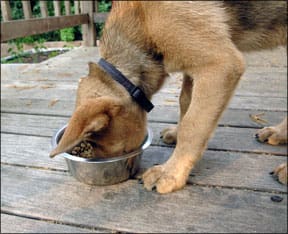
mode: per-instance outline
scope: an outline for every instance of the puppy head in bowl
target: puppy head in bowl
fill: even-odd
[[[77,106],[69,121],[64,133],[56,148],[50,153],[50,157],[53,157],[61,153],[69,152],[82,141],[89,141],[93,143],[94,148],[93,153],[95,158],[104,158],[118,156],[132,151],[140,146],[146,134],[146,125],[145,116],[139,113],[133,104],[130,104],[120,98],[113,97],[106,95],[98,97],[93,97],[92,92],[99,90],[99,86],[104,85],[100,83],[103,78],[99,78],[100,73],[90,72],[88,78],[84,78],[86,82],[80,82],[77,95]]]
[[[130,152],[140,146],[144,138],[146,133],[144,128],[146,127],[131,118],[130,114],[124,110],[122,110],[123,107],[115,99],[108,97],[101,97],[99,98],[87,100],[84,104],[77,107],[71,118],[63,135],[56,148],[50,153],[50,157],[53,157],[60,153],[69,152],[82,141],[88,141],[93,142],[94,148],[94,153],[95,157],[103,158],[117,156]]]

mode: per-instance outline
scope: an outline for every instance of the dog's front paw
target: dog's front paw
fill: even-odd
[[[284,163],[275,168],[273,172],[271,173],[279,182],[283,184],[287,184],[287,178],[288,180],[287,175],[288,177],[287,172],[287,163]]]
[[[161,134],[161,138],[163,139],[164,143],[169,144],[175,144],[177,139],[177,126],[172,126],[174,127],[169,127],[163,130],[160,134]]]
[[[267,142],[268,144],[275,145],[283,144],[287,143],[287,132],[285,133],[281,128],[275,127],[266,127],[262,129],[261,129],[256,133],[255,137],[258,141],[263,142]]]
[[[144,186],[148,191],[155,190],[159,193],[163,194],[178,190],[184,187],[186,183],[186,176],[182,175],[178,172],[179,173],[175,173],[173,170],[169,170],[165,164],[163,165],[155,166],[149,169],[143,174],[142,179],[144,183]]]

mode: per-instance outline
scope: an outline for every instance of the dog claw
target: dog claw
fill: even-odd
[[[138,184],[143,184],[144,183],[142,178],[138,179]]]
[[[259,134],[258,133],[253,136],[257,139],[259,139]]]
[[[152,191],[156,192],[157,190],[156,186],[155,185],[152,187]]]

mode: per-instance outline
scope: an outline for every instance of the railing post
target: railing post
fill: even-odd
[[[65,6],[65,15],[71,15],[71,10],[70,1],[69,0],[65,0],[64,2]]]
[[[40,2],[40,6],[41,16],[43,18],[47,18],[48,17],[47,2],[45,0],[41,0]]]
[[[24,16],[25,19],[29,19],[32,18],[31,4],[30,1],[26,1],[22,0],[22,4],[23,8]]]
[[[55,16],[61,16],[61,2],[57,0],[54,0],[53,3],[54,8],[54,12]]]
[[[6,21],[10,21],[12,19],[11,14],[11,10],[10,6],[9,1],[1,1],[1,8],[3,20],[4,22]]]
[[[90,0],[88,1],[81,1],[81,13],[87,13],[89,16],[89,23],[87,24],[82,25],[82,33],[83,41],[84,46],[95,46],[96,44],[96,33],[95,26],[93,18],[94,8],[94,1]]]
[[[74,6],[75,14],[79,14],[80,12],[80,8],[79,1],[77,0],[74,1]]]

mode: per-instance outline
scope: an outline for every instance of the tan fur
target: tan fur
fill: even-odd
[[[139,146],[142,142],[145,136],[146,122],[146,117],[141,109],[136,105],[129,105],[130,99],[126,92],[109,78],[105,79],[106,74],[94,64],[90,62],[89,67],[89,73],[88,77],[80,79],[77,95],[76,106],[75,110],[61,139],[58,145],[50,154],[51,157],[70,150],[82,140],[90,140],[97,144],[94,154],[100,157],[107,157],[118,156],[124,153],[130,152]],[[104,76],[95,77],[95,74],[100,74]],[[136,118],[135,122],[130,120]]]
[[[274,177],[275,175],[277,179],[280,183],[284,184],[287,184],[288,177],[287,170],[287,163],[282,163],[284,164],[281,164],[274,169],[273,173]]]
[[[258,131],[256,135],[257,139],[262,142],[266,142],[269,144],[273,145],[286,144],[288,140],[287,139],[287,116],[282,122],[275,126],[267,127],[264,128]]]
[[[285,11],[286,4],[275,5],[274,1],[256,4],[248,1],[252,10],[242,11],[242,4],[234,6],[232,2],[208,1],[137,1],[133,2],[115,1],[105,27],[100,45],[101,56],[116,67],[131,81],[142,89],[149,98],[159,90],[168,72],[181,71],[185,75],[180,97],[181,115],[177,128],[164,130],[162,134],[165,141],[171,143],[177,140],[177,145],[170,159],[162,165],[147,170],[143,176],[145,188],[149,190],[155,188],[160,193],[166,193],[180,189],[185,185],[190,171],[201,157],[222,113],[227,105],[245,69],[245,65],[241,50],[262,49],[285,44],[287,40],[286,30],[288,26],[281,23],[285,21]],[[81,81],[78,90],[77,107],[68,126],[72,132],[77,130],[77,134],[66,135],[62,138],[74,138],[78,134],[80,139],[85,128],[92,121],[97,123],[99,114],[105,124],[97,141],[101,141],[102,148],[109,149],[105,153],[109,156],[138,147],[145,134],[146,114],[128,95],[124,88],[111,79],[107,73],[103,71],[95,64],[90,64],[90,75]],[[250,25],[248,16],[258,11],[263,12],[264,7],[278,10],[282,14],[280,18],[272,14],[263,17],[266,23],[262,25],[256,16],[254,23]],[[109,109],[116,106],[119,110],[114,115],[110,113],[107,124],[103,118],[107,113],[101,105],[103,97],[106,101],[105,107]],[[75,126],[79,124],[73,121],[78,116],[85,116],[86,121],[79,131]],[[82,108],[84,112],[76,111],[84,105],[88,109]],[[64,143],[57,152],[67,148]],[[89,105],[85,105],[90,99],[96,100]],[[117,141],[118,149],[113,149]],[[242,17],[243,11],[248,17]],[[247,22],[240,22],[245,18]],[[272,17],[270,21],[266,18]]]

